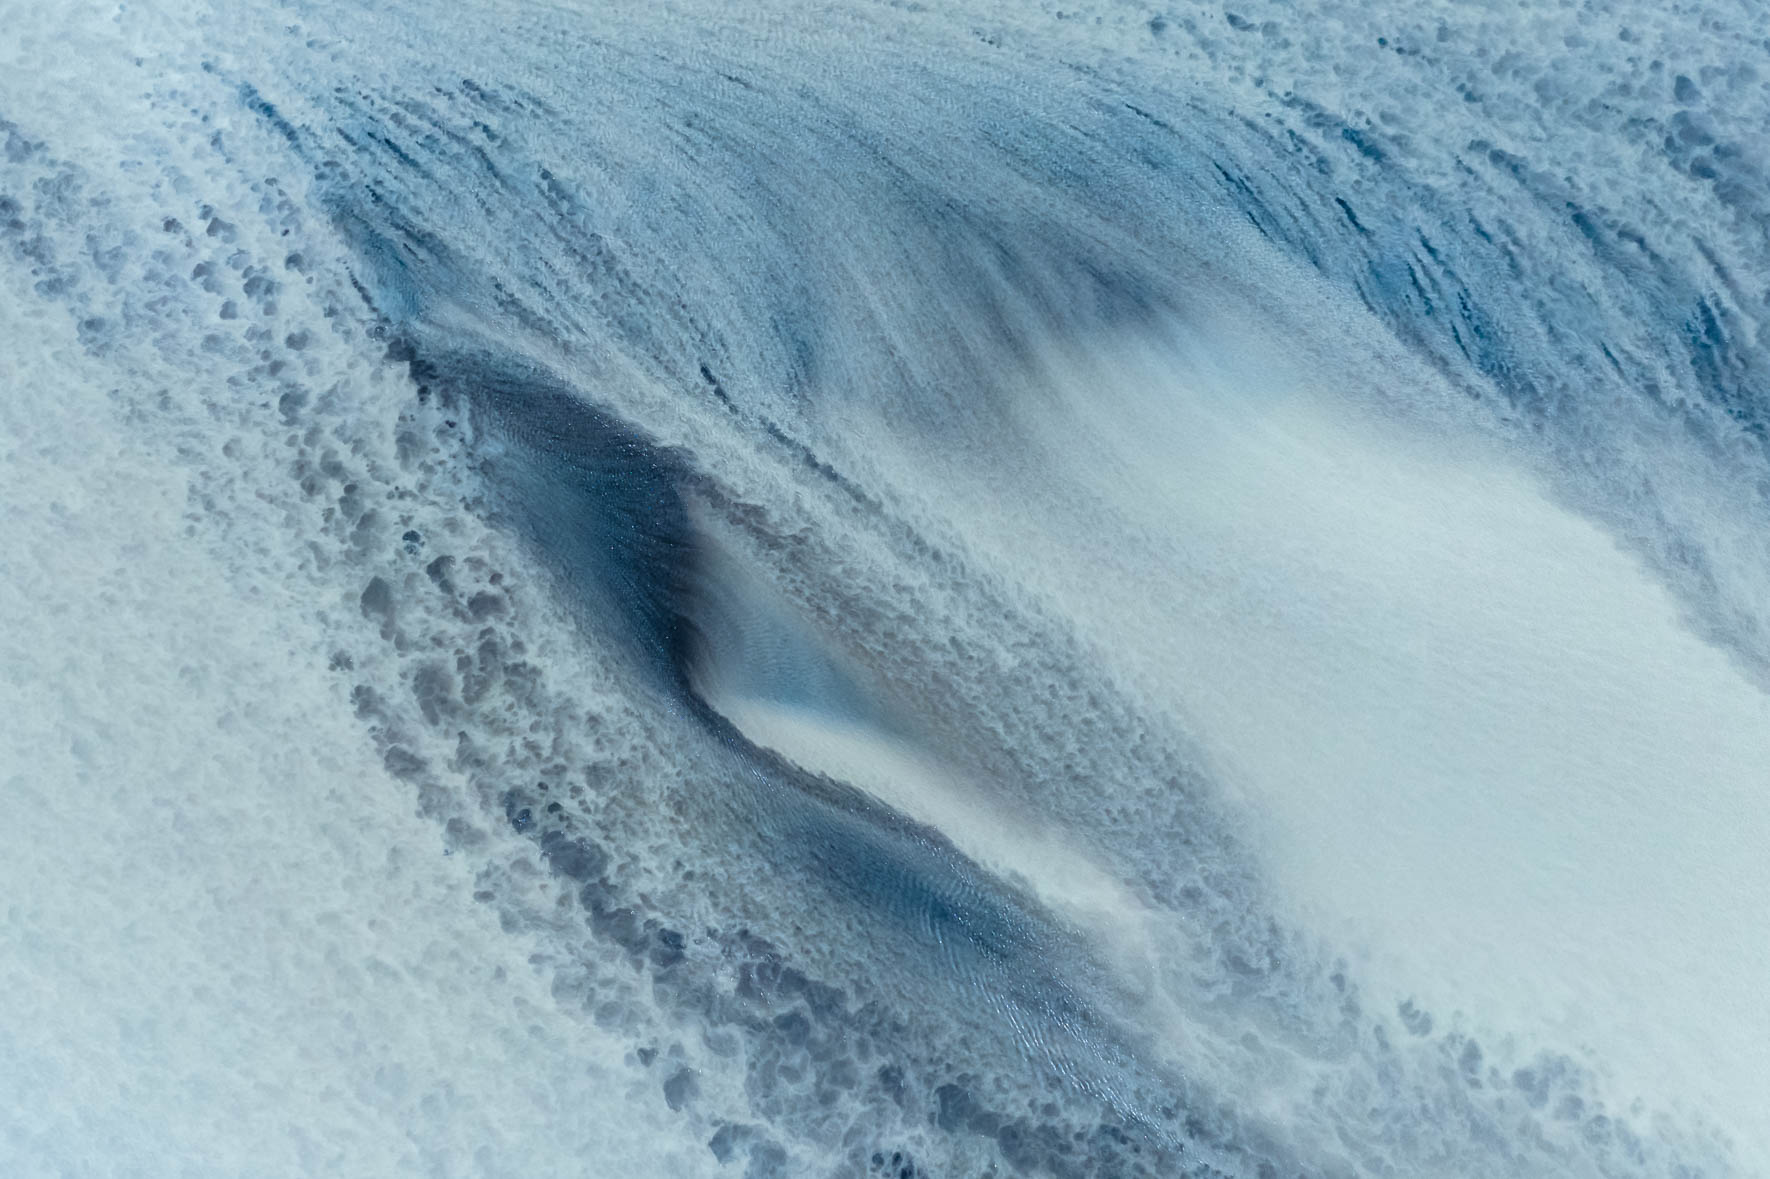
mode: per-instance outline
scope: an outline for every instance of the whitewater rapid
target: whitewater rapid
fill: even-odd
[[[0,491],[0,1172],[22,1175],[1752,1176],[1770,1165],[1770,454],[1766,448],[1768,50],[1755,7],[1538,9],[951,5],[253,3],[0,5]]]

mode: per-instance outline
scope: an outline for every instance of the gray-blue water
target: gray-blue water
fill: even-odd
[[[1770,536],[1765,35],[1753,4],[1542,9],[798,4],[283,3],[9,6],[0,96],[4,498],[5,670],[0,977],[19,997],[0,1017],[0,1163],[17,1175],[1716,1176],[1764,1173],[1770,1100]]]

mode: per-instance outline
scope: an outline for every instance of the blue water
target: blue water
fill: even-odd
[[[77,387],[130,452],[186,481],[180,542],[216,552],[216,614],[267,600],[320,637],[265,641],[362,752],[327,788],[341,825],[360,792],[411,812],[470,884],[438,911],[495,912],[500,939],[475,953],[546,991],[521,1017],[535,1045],[601,1035],[591,1123],[646,1127],[600,1154],[557,1132],[577,1099],[554,1056],[515,1097],[430,1069],[460,1116],[532,1127],[493,1150],[344,1081],[317,1088],[310,1130],[269,1130],[262,1173],[320,1173],[330,1110],[372,1109],[413,1144],[379,1168],[424,1174],[1059,1175],[1721,1175],[1762,1173],[1770,1075],[1756,1002],[1770,953],[1762,867],[1770,676],[1763,43],[1751,10],[1510,12],[853,6],[287,3],[10,15],[35,61],[0,85],[0,224],[19,406]],[[19,1173],[246,1174],[196,1129],[126,1160],[117,1133],[67,1157],[21,1132],[1,1142]],[[266,749],[310,740],[243,694],[234,721]],[[76,1109],[84,1039],[29,1101]],[[466,1035],[416,990],[401,1023],[425,1043]],[[51,976],[23,939],[8,969]],[[202,1011],[201,988],[154,1011]],[[40,313],[76,344],[24,329]],[[170,899],[162,940],[187,936]]]

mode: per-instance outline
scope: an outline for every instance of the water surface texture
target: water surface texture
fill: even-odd
[[[1172,1177],[1725,1177],[1770,1175],[1770,22],[1759,3],[1490,5],[883,2],[0,1],[0,1173],[10,1176]]]

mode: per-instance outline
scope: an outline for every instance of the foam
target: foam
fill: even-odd
[[[1235,1169],[1594,1174],[1712,1165],[1704,1118],[1749,1132],[1767,1086],[1749,997],[1763,813],[1750,788],[1762,719],[1764,541],[1755,385],[1751,134],[1768,93],[1729,45],[1738,11],[1641,21],[1600,8],[1500,16],[1449,6],[1403,23],[1334,5],[1157,17],[1121,7],[1039,14],[983,1],[945,12],[793,6],[697,12],[349,5],[58,8],[15,22],[6,150],[23,206],[4,289],[18,398],[8,398],[7,681],[6,792],[30,805],[5,845],[19,1010],[0,1025],[24,1071],[4,1097],[62,1134],[6,1140],[26,1170],[156,1156],[205,1174],[315,1171],[343,1148],[388,1171],[727,1170],[1038,1167],[1118,1175],[1192,1156]],[[755,573],[865,675],[832,676],[793,634],[725,684],[762,698],[724,703],[745,732],[890,804],[869,808],[743,750],[688,705],[628,675],[607,625],[505,530],[482,460],[515,464],[449,395],[436,344],[487,348],[520,373],[539,363],[608,418],[685,453],[678,470],[744,538]],[[1707,811],[1662,785],[1688,762],[1708,772]],[[656,620],[618,568],[607,591],[642,633]],[[1565,1051],[1605,1075],[1573,1079],[1537,1061]]]
[[[9,818],[0,827],[1,1055],[0,1168],[11,1174],[299,1175],[341,1170],[377,1174],[569,1175],[591,1167],[664,1167],[687,1176],[716,1172],[703,1144],[671,1138],[672,1118],[647,1075],[622,1063],[625,1045],[585,1024],[558,1021],[547,981],[487,908],[473,903],[475,865],[448,854],[438,828],[415,814],[325,671],[329,638],[310,613],[244,597],[187,522],[189,482],[116,420],[102,369],[82,360],[65,318],[0,298],[0,335],[15,343],[0,404],[0,491],[9,503],[0,571],[0,756]]]
[[[1679,604],[1638,558],[1560,502],[1523,460],[1465,422],[1425,430],[1373,414],[1371,397],[1322,382],[1351,373],[1374,382],[1433,379],[1420,371],[1296,367],[1264,343],[1258,318],[1173,345],[1121,342],[1061,376],[1069,408],[1052,416],[1041,473],[1051,482],[1003,497],[999,482],[971,489],[965,531],[1008,552],[1038,551],[1033,577],[1153,697],[1169,701],[1201,737],[1219,777],[1241,800],[1266,872],[1304,923],[1362,959],[1368,999],[1416,1000],[1526,1054],[1534,1043],[1588,1054],[1623,1098],[1657,1100],[1749,1133],[1770,1075],[1770,1030],[1755,985],[1770,965],[1755,929],[1770,879],[1761,850],[1770,834],[1761,770],[1770,744],[1770,699],[1724,650],[1693,633]]]

